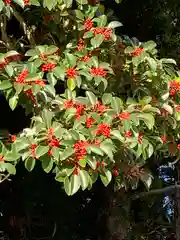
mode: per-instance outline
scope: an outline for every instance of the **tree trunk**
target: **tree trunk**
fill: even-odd
[[[131,202],[127,201],[127,196],[125,191],[123,190],[125,189],[122,189],[116,192],[113,191],[108,195],[112,197],[111,198],[109,204],[109,209],[108,220],[107,222],[109,235],[108,240],[129,240],[128,235],[130,228],[129,213],[130,203]]]
[[[176,194],[175,198],[176,202],[175,215],[176,220],[175,218],[176,226],[176,240],[180,240],[180,188],[176,187]],[[180,184],[180,164],[179,161],[176,167],[177,171],[177,180],[176,184]]]

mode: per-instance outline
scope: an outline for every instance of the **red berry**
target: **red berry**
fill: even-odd
[[[131,56],[139,56],[144,52],[144,48],[136,48],[131,54]]]
[[[44,72],[49,72],[56,67],[56,64],[52,63],[48,63],[41,65],[41,70]]]
[[[161,139],[164,144],[167,140],[167,136],[163,135],[165,136],[161,136]]]
[[[11,138],[12,143],[14,143],[15,142],[17,137],[14,135],[12,135]]]
[[[79,175],[80,172],[78,168],[75,168],[73,172],[74,175]]]
[[[96,130],[96,135],[104,135],[106,137],[110,137],[110,130],[111,132],[110,127],[108,124],[102,123],[103,124],[99,124]]]
[[[126,112],[123,112],[119,114],[119,118],[122,120],[130,120],[130,113]]]
[[[72,68],[68,68],[66,72],[67,73],[67,77],[70,78],[75,78],[78,74],[77,70],[75,68],[71,67]]]
[[[180,150],[180,144],[178,144],[177,147],[178,150]]]
[[[114,168],[113,170],[113,174],[116,178],[119,174],[119,170],[116,168]]]
[[[98,67],[96,68],[91,68],[91,74],[96,77],[97,76],[105,77],[107,74],[107,72],[103,69],[105,68]]]
[[[90,31],[92,29],[93,25],[93,21],[89,18],[84,21],[84,26],[86,31]]]
[[[126,131],[124,134],[125,137],[131,137],[132,136],[132,132],[130,131]]]

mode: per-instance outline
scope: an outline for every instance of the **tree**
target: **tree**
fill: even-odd
[[[1,57],[1,65],[0,86],[12,110],[19,105],[23,106],[26,112],[31,118],[31,124],[16,135],[11,134],[1,137],[0,168],[2,181],[6,180],[10,175],[16,173],[16,165],[23,160],[26,169],[32,172],[38,160],[46,173],[53,172],[56,180],[62,183],[65,191],[69,195],[73,195],[80,189],[90,189],[99,177],[106,187],[114,178],[116,190],[129,188],[136,189],[141,180],[149,190],[154,176],[147,167],[153,156],[158,155],[165,157],[179,157],[180,146],[179,139],[180,103],[180,80],[175,61],[171,59],[158,59],[156,45],[153,41],[142,43],[118,36],[116,32],[116,27],[121,27],[121,23],[117,21],[109,21],[108,15],[102,8],[98,1],[77,0],[52,1],[46,0],[42,2],[36,1],[12,1],[1,1],[1,44],[5,47]],[[15,32],[8,34],[8,28],[15,17],[23,31],[22,36]]]

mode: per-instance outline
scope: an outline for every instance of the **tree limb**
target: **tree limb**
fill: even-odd
[[[173,191],[177,188],[180,188],[180,185],[176,184],[174,185],[172,185],[164,188],[156,189],[152,190],[148,192],[142,192],[138,194],[135,194],[133,197],[132,195],[132,200],[135,200],[140,198],[145,197],[152,195],[162,194]]]

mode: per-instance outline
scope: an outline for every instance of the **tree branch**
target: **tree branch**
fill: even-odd
[[[172,185],[164,188],[159,189],[155,189],[148,192],[142,192],[138,194],[134,194],[136,195],[132,196],[132,200],[135,200],[140,198],[145,197],[152,195],[164,194],[165,193],[173,191],[177,188],[180,188],[180,185],[178,184],[174,184],[176,185]]]
[[[32,33],[32,29],[28,26],[21,15],[16,11],[14,7],[13,8],[13,14],[20,24],[24,32],[24,33],[26,36],[30,44],[30,45],[35,46],[35,41]]]
[[[3,14],[1,14],[0,17],[0,23],[1,35],[2,41],[0,41],[0,43],[4,45],[7,49],[11,49],[10,41],[7,34],[6,27],[7,23],[6,16]]]

